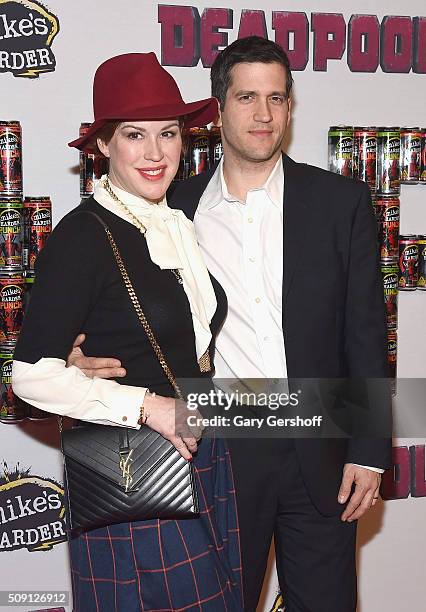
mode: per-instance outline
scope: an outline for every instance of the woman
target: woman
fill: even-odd
[[[214,98],[185,105],[174,79],[160,66],[154,53],[122,55],[108,60],[98,68],[94,82],[94,104],[95,120],[87,134],[69,145],[87,151],[98,150],[109,159],[109,174],[100,180],[93,196],[61,220],[36,262],[37,280],[15,354],[13,385],[16,393],[30,403],[45,410],[90,422],[138,428],[143,422],[170,440],[187,460],[193,459],[200,502],[200,518],[185,520],[150,520],[114,525],[88,532],[70,539],[70,546],[75,612],[172,610],[241,611],[239,541],[232,478],[228,454],[223,441],[204,439],[197,445],[196,434],[188,433],[184,440],[174,435],[175,403],[171,387],[136,316],[101,224],[84,210],[95,212],[108,226],[118,246],[142,308],[176,378],[197,378],[208,363],[208,347],[224,315],[225,296],[217,282],[208,275],[197,244],[192,224],[181,212],[169,209],[164,196],[178,168],[182,146],[181,125],[202,125],[212,120],[218,109]],[[65,360],[79,331],[86,334],[85,350],[92,355],[114,354],[126,368],[127,375],[118,382],[88,378],[75,367],[65,368]]]

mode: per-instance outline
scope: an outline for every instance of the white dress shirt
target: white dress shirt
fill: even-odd
[[[216,340],[215,367],[217,379],[234,378],[240,379],[261,378],[286,378],[287,374],[282,324],[283,231],[283,200],[284,178],[282,162],[280,158],[264,186],[249,191],[245,202],[241,202],[228,192],[223,175],[223,161],[219,166],[202,197],[194,219],[194,223],[202,252],[208,268],[223,287],[228,299],[228,315]]]
[[[256,378],[287,379],[286,359],[282,323],[283,247],[283,200],[285,179],[281,156],[264,185],[248,191],[244,203],[229,193],[223,174],[223,157],[202,196],[194,218],[194,224],[201,249],[208,268],[224,289],[228,299],[228,315],[216,339],[215,367],[217,383],[223,388],[225,379],[251,379]],[[382,473],[381,469],[361,466]]]

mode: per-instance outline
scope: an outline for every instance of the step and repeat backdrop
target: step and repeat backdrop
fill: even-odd
[[[2,399],[0,418],[0,591],[49,591],[50,597],[7,600],[0,595],[0,609],[34,610],[59,608],[71,612],[72,602],[67,550],[61,454],[56,421],[15,402],[10,387],[13,348],[34,278],[34,260],[56,222],[92,191],[94,175],[102,169],[97,159],[82,156],[66,145],[92,121],[92,81],[95,68],[107,58],[121,53],[155,51],[161,62],[176,78],[186,100],[209,96],[209,69],[218,51],[238,37],[257,34],[279,42],[289,54],[295,81],[292,122],[283,147],[294,159],[366,180],[373,192],[380,240],[389,333],[389,362],[396,376],[394,404],[397,425],[394,443],[394,468],[385,474],[381,502],[360,521],[358,542],[359,612],[398,612],[402,609],[421,612],[425,607],[426,530],[423,523],[426,509],[425,451],[426,431],[417,415],[426,410],[422,381],[426,378],[426,300],[424,263],[426,215],[426,10],[421,0],[402,5],[395,0],[378,2],[323,0],[283,3],[267,0],[260,5],[252,0],[229,0],[227,9],[214,0],[185,4],[171,0],[165,5],[151,0],[85,0],[39,2],[35,0],[0,0],[0,348]],[[220,135],[214,130],[198,129],[189,134],[191,145],[179,171],[179,179],[204,170],[221,155]],[[272,555],[259,611],[283,610]],[[59,283],[73,283],[73,278],[60,278]]]

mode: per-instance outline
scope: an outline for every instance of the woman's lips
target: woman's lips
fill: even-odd
[[[164,178],[166,166],[154,168],[139,168],[137,169],[141,176],[145,179],[151,181],[158,181]]]

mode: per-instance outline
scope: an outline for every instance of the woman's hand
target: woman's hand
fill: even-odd
[[[202,430],[202,426],[193,426],[189,427],[187,420],[189,415],[201,418],[201,414],[197,411],[188,411],[187,405],[184,401],[157,395],[151,394],[147,392],[144,402],[146,421],[147,426],[159,433],[173,444],[180,454],[188,461],[192,461],[192,454],[196,452],[197,448],[197,441],[201,438]]]

